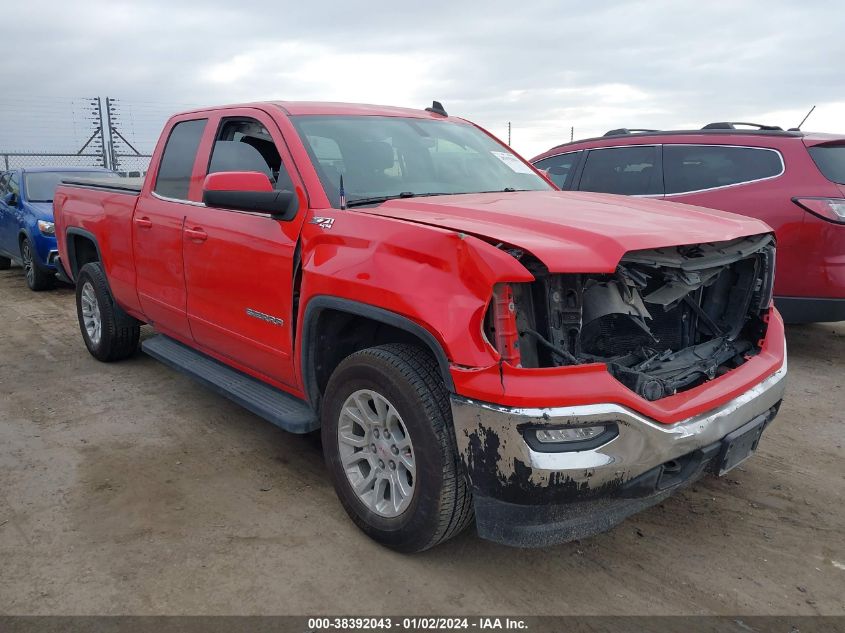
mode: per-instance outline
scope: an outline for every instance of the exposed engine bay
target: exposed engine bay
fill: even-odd
[[[522,368],[552,367],[589,363],[606,363],[609,372],[624,385],[646,399],[655,400],[689,389],[732,370],[759,351],[759,342],[764,338],[774,276],[775,246],[773,236],[765,234],[724,242],[670,247],[626,253],[613,274],[550,274],[542,263],[521,250],[501,246],[524,264],[535,277],[534,283],[508,284],[516,319],[515,345]],[[495,300],[485,322],[485,335],[494,342],[502,319],[495,319]]]

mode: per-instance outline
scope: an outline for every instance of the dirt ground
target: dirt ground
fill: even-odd
[[[472,530],[422,555],[402,556],[374,544],[355,528],[334,496],[316,440],[289,435],[144,355],[112,365],[97,363],[85,350],[77,327],[72,289],[64,288],[37,294],[27,290],[20,268],[0,272],[0,614],[477,614],[845,614],[845,455],[843,451],[845,324],[792,327],[788,331],[791,376],[781,415],[763,437],[758,454],[724,479],[711,478],[595,538],[542,550],[516,550],[481,541]]]

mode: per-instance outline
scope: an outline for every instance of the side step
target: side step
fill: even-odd
[[[172,368],[188,375],[259,416],[289,432],[300,434],[308,433],[320,427],[313,411],[307,403],[299,399],[228,366],[202,353],[192,349],[166,336],[159,334],[143,342],[141,346],[144,352]]]

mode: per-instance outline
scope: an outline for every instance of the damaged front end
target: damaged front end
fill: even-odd
[[[558,367],[602,362],[616,380],[651,402],[686,390],[731,371],[759,352],[765,334],[772,297],[775,249],[774,236],[765,234],[724,242],[677,246],[630,252],[623,257],[613,274],[553,274],[527,252],[510,250],[536,277],[532,283],[499,284],[485,322],[485,336],[496,346],[505,361],[524,368]]]

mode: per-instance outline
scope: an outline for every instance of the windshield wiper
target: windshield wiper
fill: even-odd
[[[526,189],[517,189],[509,187],[500,190],[482,191],[478,192],[474,191],[462,192],[436,192],[416,193],[408,191],[394,195],[359,198],[347,201],[346,207],[361,206],[380,203],[395,199],[401,199],[421,197],[428,197],[450,195],[470,195],[478,193],[495,193],[525,191],[531,191]]]
[[[490,190],[474,192],[465,192],[468,193],[508,193],[515,192],[536,191],[532,189],[518,189],[511,187],[505,187],[504,189]]]
[[[394,199],[414,198],[418,194],[408,191],[393,195],[359,198],[348,201],[346,206],[349,207],[360,206],[379,203]]]

